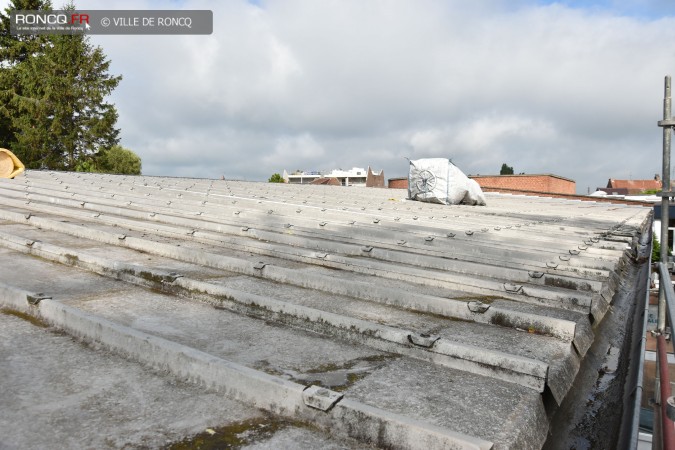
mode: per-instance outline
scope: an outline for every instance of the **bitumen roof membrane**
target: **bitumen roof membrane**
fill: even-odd
[[[621,286],[631,282],[626,268],[642,258],[641,238],[651,226],[650,210],[644,207],[487,193],[487,207],[439,205],[408,201],[404,190],[262,183],[238,181],[31,171],[12,180],[0,180],[0,360],[0,403],[0,448],[97,448],[189,446],[201,438],[251,448],[541,448],[555,425],[551,409],[565,401],[584,369],[583,362]]]

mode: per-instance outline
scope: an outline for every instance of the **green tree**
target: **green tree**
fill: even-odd
[[[660,261],[660,257],[661,247],[660,242],[657,236],[653,234],[652,249],[652,262],[658,262]],[[672,255],[672,248],[668,247],[668,256]]]
[[[285,181],[282,176],[278,173],[274,173],[269,179],[268,182],[273,183],[284,183]]]
[[[0,17],[0,102],[3,106],[0,112],[0,137],[2,144],[10,148],[24,163],[28,168],[44,168],[62,170],[74,170],[105,150],[110,149],[119,142],[119,130],[115,127],[118,115],[113,104],[106,102],[106,98],[120,82],[121,76],[113,76],[108,73],[110,63],[106,58],[101,48],[92,46],[88,37],[81,34],[37,36],[11,36],[9,28],[9,15],[12,9],[28,9],[51,10],[51,3],[47,1],[25,0],[14,0]],[[75,9],[71,3],[66,9]]]
[[[37,35],[25,35],[11,36],[10,31],[10,21],[9,14],[12,9],[35,10],[43,10],[48,11],[52,9],[50,1],[36,0],[15,0],[9,8],[5,9],[5,15],[0,11],[0,146],[11,147],[15,140],[14,136],[17,131],[13,125],[13,112],[22,100],[29,101],[23,95],[23,84],[20,79],[18,71],[12,69],[25,62],[33,55],[42,54],[46,45],[46,37]]]
[[[79,161],[74,170],[85,172],[93,172],[119,174],[140,175],[142,167],[141,158],[132,151],[119,145],[116,145],[108,149],[101,150],[98,154]]]
[[[119,145],[116,145],[108,150],[104,150],[103,153],[102,164],[107,173],[125,174],[136,175],[141,175],[142,162],[140,157],[132,151]]]
[[[500,175],[509,175],[514,174],[514,170],[512,166],[509,166],[505,163],[503,163],[500,171]]]

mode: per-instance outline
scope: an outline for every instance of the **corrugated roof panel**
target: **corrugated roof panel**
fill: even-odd
[[[488,194],[488,207],[444,206],[407,201],[398,190],[289,185],[218,180],[179,179],[28,171],[24,177],[0,181],[0,246],[4,247],[0,283],[12,299],[5,307],[25,310],[88,341],[93,341],[147,364],[222,390],[236,400],[374,444],[417,447],[463,445],[503,448],[539,448],[546,438],[550,418],[544,406],[547,395],[559,405],[574,384],[584,358],[635,253],[637,237],[649,228],[651,217],[647,208],[543,198]],[[236,381],[214,380],[203,365],[211,357],[213,370],[234,370]],[[297,395],[309,384],[339,391],[342,397],[325,394]],[[52,297],[32,307],[21,303],[38,292]],[[149,348],[132,342],[156,339]],[[264,401],[255,385],[272,397]],[[317,412],[316,405],[326,405],[327,411]]]

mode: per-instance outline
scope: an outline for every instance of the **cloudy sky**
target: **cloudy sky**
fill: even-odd
[[[111,72],[124,77],[111,99],[118,107],[122,144],[142,156],[144,174],[266,180],[272,173],[298,169],[321,170],[369,166],[385,170],[386,177],[407,176],[407,158],[448,157],[467,174],[497,174],[504,161],[520,173],[553,173],[576,180],[579,194],[606,184],[608,178],[651,178],[661,170],[661,130],[655,123],[662,118],[663,78],[675,72],[675,9],[671,0],[540,1],[534,0],[404,0],[114,1],[76,0],[78,9],[212,9],[215,27],[211,36],[92,36],[92,43],[100,45],[112,62]]]

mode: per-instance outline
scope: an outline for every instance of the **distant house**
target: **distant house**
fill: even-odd
[[[509,192],[517,191],[553,194],[568,194],[572,195],[576,193],[576,185],[575,181],[561,176],[550,174],[520,174],[518,175],[469,175],[469,178],[474,179],[484,191]]]
[[[313,181],[324,177],[321,172],[317,171],[311,171],[297,170],[289,174],[285,169],[282,176],[286,183],[293,184],[311,184]]]
[[[661,191],[662,187],[661,177],[657,173],[652,180],[625,180],[609,179],[606,188],[598,188],[599,191],[603,191],[608,194],[621,195],[639,195],[644,193],[647,191]]]
[[[317,178],[310,182],[310,184],[315,185],[324,185],[337,186],[341,186],[341,183],[337,178],[333,177],[319,177],[321,178]]]
[[[289,174],[285,169],[282,176],[286,183],[293,184],[333,184],[333,182],[315,182],[315,181],[328,178],[335,179],[343,186],[378,187],[384,187],[384,171],[373,172],[370,167],[366,169],[355,167],[349,170],[335,169],[329,172],[298,170]]]

